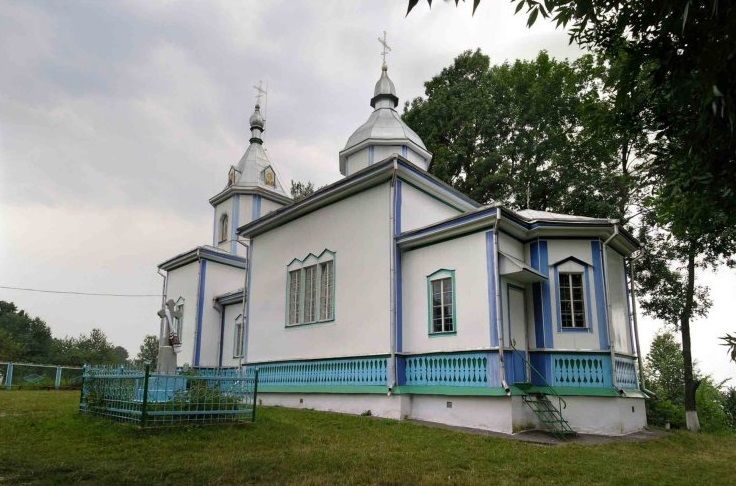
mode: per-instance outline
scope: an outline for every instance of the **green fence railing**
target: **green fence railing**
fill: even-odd
[[[255,421],[256,409],[258,372],[246,376],[243,371],[236,369],[209,370],[200,374],[197,369],[182,370],[172,374],[151,373],[149,365],[142,369],[116,366],[84,367],[83,381],[80,400],[80,412],[136,424],[142,427],[158,427],[175,425],[250,422]]]
[[[82,367],[77,367],[42,364],[7,362],[0,362],[0,389],[9,390],[32,389],[80,389],[82,381]]]

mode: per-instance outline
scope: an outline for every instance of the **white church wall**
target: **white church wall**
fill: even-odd
[[[266,198],[262,198],[261,203],[260,218],[284,206],[282,203],[278,203],[270,200]]]
[[[525,246],[522,242],[503,232],[499,232],[499,236],[498,240],[499,246],[499,251],[506,253],[522,261],[526,261],[528,264],[529,260],[525,256]]]
[[[249,362],[379,354],[389,352],[389,335],[390,259],[391,243],[388,219],[390,200],[389,184],[385,183],[327,206],[257,237],[252,242],[252,269],[248,355]],[[286,327],[286,313],[287,266],[294,259],[304,259],[310,252],[318,255],[327,249],[335,252],[335,320],[327,322]]]
[[[219,348],[221,315],[214,306],[214,297],[242,287],[244,282],[244,273],[243,269],[207,260],[204,284],[201,338],[199,366],[211,367],[219,365]]]
[[[593,260],[590,240],[573,240],[551,239],[547,241],[548,248],[549,276],[553,333],[553,344],[555,349],[574,350],[599,350],[600,346],[598,335],[599,331],[597,315],[597,303],[592,265]],[[576,258],[590,265],[587,289],[585,296],[585,306],[590,307],[589,312],[586,308],[586,318],[589,322],[587,332],[560,330],[558,310],[558,283],[555,279],[554,270],[556,264],[571,256]],[[567,269],[563,263],[558,270],[563,271]],[[532,335],[534,332],[532,323]]]
[[[485,234],[481,232],[405,252],[402,257],[403,333],[403,351],[411,353],[464,350],[490,347],[489,313],[488,305]],[[455,271],[456,334],[429,335],[429,309],[427,277],[441,268]]]
[[[194,336],[196,327],[199,263],[195,261],[186,265],[177,268],[167,273],[167,285],[166,300],[170,299],[176,302],[182,297],[184,301],[181,342],[182,346],[182,350],[177,357],[178,366],[186,363],[193,364],[194,348]]]
[[[431,196],[419,190],[405,182],[402,182],[401,197],[401,231],[403,232],[422,227],[461,214],[461,211],[451,207]]]
[[[569,396],[565,398],[567,406],[563,411],[563,416],[574,430],[580,433],[608,435],[623,435],[642,430],[646,425],[645,399],[641,398]]]
[[[629,313],[627,305],[627,298],[624,260],[622,256],[614,250],[607,248],[608,280],[608,287],[611,322],[615,338],[614,343],[615,349],[620,352],[633,353],[633,349],[631,337],[631,330],[629,324]]]
[[[398,395],[388,396],[384,394],[325,394],[293,393],[258,393],[259,403],[266,406],[280,406],[292,408],[317,410],[358,415],[370,411],[371,416],[394,419],[401,419],[408,415],[411,401],[411,397],[407,395]]]
[[[409,417],[413,419],[463,427],[467,427],[506,433],[512,433],[512,401],[510,397],[487,397],[455,396],[413,395],[411,403],[411,411]]]
[[[369,149],[370,148],[366,147],[350,155],[346,160],[346,176],[349,176],[362,169],[368,167],[369,163]],[[381,159],[373,159],[374,162]]]
[[[222,358],[222,366],[226,367],[239,365],[239,358],[234,356],[235,346],[235,324],[236,320],[242,313],[242,302],[224,306],[224,324],[223,335]]]

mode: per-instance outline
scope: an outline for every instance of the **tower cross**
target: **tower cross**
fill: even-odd
[[[387,44],[386,35],[387,37],[386,31],[383,31],[383,38],[379,37],[378,40],[382,47],[381,55],[383,60],[383,66],[386,66],[386,56],[391,50],[390,46]]]
[[[259,81],[259,83],[257,86],[253,86],[257,93],[256,98],[256,102],[259,106],[261,104],[261,100],[262,96],[267,95],[267,90],[262,87],[263,83],[262,81]]]

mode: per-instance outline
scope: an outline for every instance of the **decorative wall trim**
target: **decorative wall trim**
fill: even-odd
[[[602,350],[610,349],[610,342],[608,332],[608,320],[605,295],[603,267],[601,249],[601,242],[594,239],[591,243],[591,249],[592,253],[594,281],[598,327],[599,345]]]
[[[494,240],[495,236],[493,230],[486,232],[486,266],[487,288],[487,293],[489,316],[488,321],[490,333],[490,345],[494,347],[499,346],[498,329],[496,323],[497,316],[496,307],[496,289],[495,266],[496,257]]]
[[[388,358],[384,356],[377,357],[333,359],[300,361],[293,361],[247,365],[247,371],[251,372],[257,367],[259,371],[259,389],[263,390],[262,386],[314,387],[355,386],[383,386],[384,392],[387,384],[387,368]]]
[[[206,282],[206,270],[207,260],[202,259],[200,262],[200,266],[198,288],[197,313],[196,322],[196,333],[194,361],[193,366],[199,366],[201,351],[203,311],[204,311],[204,298]]]
[[[468,386],[481,387],[489,387],[489,353],[447,353],[443,354],[423,355],[400,358],[405,360],[406,378],[405,385],[436,385],[462,387]]]
[[[546,240],[537,240],[530,243],[530,258],[532,267],[539,272],[547,277],[546,281],[533,283],[532,287],[535,330],[535,347],[553,347],[551,302],[549,276],[548,253],[548,244]]]

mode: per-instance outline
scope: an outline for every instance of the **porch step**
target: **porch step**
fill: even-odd
[[[555,437],[559,439],[563,439],[577,435],[575,431],[571,428],[569,424],[563,417],[560,410],[549,400],[545,394],[539,393],[522,395],[523,400],[537,416],[548,432]]]

